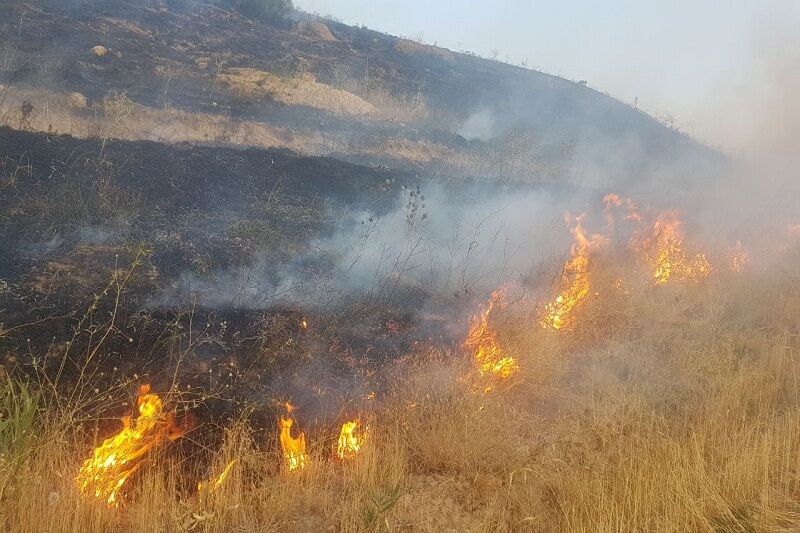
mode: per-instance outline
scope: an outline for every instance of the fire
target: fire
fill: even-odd
[[[603,202],[605,205],[605,213],[608,227],[614,225],[614,217],[612,213],[613,209],[625,207],[626,213],[622,220],[638,222],[641,222],[641,216],[637,207],[631,198],[625,198],[613,193],[608,193],[603,198]]]
[[[505,289],[501,288],[493,292],[486,306],[482,312],[472,318],[470,330],[463,344],[464,348],[474,352],[474,358],[478,365],[478,369],[481,375],[493,375],[503,379],[507,378],[515,372],[518,368],[516,360],[504,352],[497,340],[497,336],[489,321],[490,315],[495,306],[501,303],[505,296]]]
[[[203,492],[212,493],[223,484],[229,473],[231,469],[238,460],[233,458],[226,466],[223,470],[221,474],[214,479],[206,482],[202,482],[198,483],[198,492]]]
[[[730,249],[728,255],[728,260],[731,271],[736,272],[741,272],[750,259],[748,252],[742,245],[740,241],[737,241],[736,246]]]
[[[642,240],[638,245],[640,251],[646,264],[651,272],[656,285],[665,284],[671,280],[682,281],[699,281],[703,279],[713,270],[703,253],[698,253],[693,257],[689,257],[684,249],[682,223],[676,211],[669,211],[659,216],[654,223],[651,234]]]
[[[306,452],[306,447],[305,434],[301,432],[298,438],[293,438],[291,434],[291,429],[294,424],[294,419],[291,415],[293,408],[291,404],[287,402],[286,406],[289,417],[280,416],[279,426],[280,432],[279,437],[284,457],[285,465],[289,472],[295,472],[304,469],[308,463],[308,458]]]
[[[545,306],[543,316],[540,321],[541,326],[546,329],[561,329],[572,321],[572,313],[575,308],[590,292],[590,265],[589,254],[591,249],[603,243],[603,238],[598,235],[594,235],[590,238],[586,236],[582,226],[582,215],[573,219],[568,213],[566,217],[568,225],[575,221],[570,230],[575,238],[575,243],[572,248],[572,257],[564,265],[560,282],[560,291],[557,297]]]
[[[357,454],[363,445],[364,437],[359,437],[353,434],[357,427],[358,428],[360,422],[357,418],[356,420],[343,423],[337,443],[337,457],[340,459],[346,459],[351,458]]]
[[[162,401],[158,395],[150,393],[150,385],[141,385],[137,402],[139,415],[134,421],[127,417],[123,419],[124,427],[118,434],[104,441],[102,445],[95,449],[93,457],[85,461],[76,477],[76,481],[81,491],[104,501],[110,506],[118,506],[118,495],[121,488],[141,464],[141,460],[150,450],[166,441],[175,440],[184,433],[175,429],[173,416],[164,414]]]

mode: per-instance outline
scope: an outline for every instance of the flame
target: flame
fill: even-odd
[[[621,197],[614,193],[608,193],[603,198],[603,202],[605,205],[605,214],[608,227],[614,225],[613,209],[624,207],[627,212],[622,219],[628,221],[641,222],[642,219],[637,206],[632,199]]]
[[[166,441],[175,440],[184,433],[175,429],[173,416],[164,414],[162,401],[158,395],[149,393],[150,385],[141,385],[137,401],[139,415],[134,421],[127,417],[122,420],[124,427],[118,434],[104,441],[102,445],[95,449],[93,456],[84,462],[76,478],[76,482],[82,492],[103,500],[110,506],[118,506],[118,493],[127,480],[139,468],[142,459],[150,450]]]
[[[360,422],[357,418],[356,420],[343,423],[337,443],[337,457],[340,459],[346,459],[351,458],[358,453],[363,444],[364,438],[354,435],[354,432],[359,425]]]
[[[306,447],[305,434],[301,432],[298,438],[293,438],[291,434],[291,429],[294,423],[294,419],[290,417],[286,417],[280,416],[279,427],[280,431],[279,438],[283,452],[285,465],[289,472],[295,472],[304,469],[308,463],[308,458],[306,452]],[[291,414],[293,407],[287,401],[286,405],[288,414]]]
[[[668,211],[659,216],[654,223],[651,234],[642,240],[638,245],[639,250],[646,264],[651,272],[656,285],[666,284],[672,279],[679,281],[699,281],[704,279],[713,269],[703,253],[698,253],[693,257],[689,257],[684,249],[682,223],[676,211]]]
[[[496,305],[502,302],[505,297],[505,288],[501,288],[492,293],[487,304],[482,312],[472,317],[470,330],[463,344],[464,348],[474,352],[474,358],[478,365],[478,369],[481,375],[493,375],[505,380],[518,369],[516,360],[505,353],[498,343],[496,333],[489,323],[489,316]]]
[[[541,326],[546,329],[561,329],[572,321],[572,313],[575,308],[590,292],[590,265],[589,254],[591,249],[603,243],[604,239],[598,235],[594,235],[590,238],[586,236],[582,226],[582,215],[574,218],[567,214],[566,219],[567,223],[571,225],[570,230],[575,238],[575,243],[571,249],[572,257],[564,265],[560,282],[560,290],[556,298],[544,307],[543,316],[540,321]]]
[[[741,272],[750,259],[749,255],[746,249],[742,246],[741,241],[737,241],[736,246],[730,249],[728,253],[728,259],[730,270],[734,272]]]
[[[221,474],[214,479],[206,482],[198,482],[198,492],[203,492],[212,493],[223,484],[231,469],[238,460],[233,458],[226,466],[223,470]]]

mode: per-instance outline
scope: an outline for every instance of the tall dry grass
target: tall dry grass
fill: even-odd
[[[500,341],[519,361],[520,372],[488,394],[475,392],[470,361],[459,353],[428,352],[407,357],[386,370],[387,391],[369,416],[369,442],[355,459],[344,463],[330,457],[336,428],[313,428],[309,433],[311,464],[298,475],[283,474],[275,444],[276,428],[253,427],[244,417],[226,427],[222,446],[179,453],[166,448],[151,455],[146,465],[130,480],[121,509],[109,509],[78,494],[74,474],[95,445],[56,413],[40,412],[33,426],[34,438],[25,447],[13,472],[6,453],[1,468],[7,487],[0,502],[0,529],[19,532],[112,531],[791,531],[800,523],[800,296],[797,273],[780,268],[746,276],[720,273],[700,284],[661,287],[631,286],[626,294],[592,296],[582,307],[572,330],[544,331],[537,324],[535,311],[521,304],[508,306],[494,318]],[[231,459],[238,459],[225,483],[214,493],[198,494],[195,483],[218,474]],[[7,400],[2,410],[6,421],[14,400]]]

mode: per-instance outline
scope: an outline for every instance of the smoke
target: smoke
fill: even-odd
[[[400,294],[486,292],[512,277],[524,277],[542,265],[556,264],[568,251],[571,238],[561,214],[602,208],[598,200],[606,192],[616,192],[657,209],[681,208],[689,220],[689,231],[709,241],[749,237],[754,240],[770,225],[778,226],[796,215],[797,182],[793,178],[800,112],[795,94],[800,86],[800,43],[791,20],[779,23],[772,19],[759,34],[751,67],[756,83],[718,98],[726,107],[709,107],[709,113],[748,150],[746,156],[730,161],[615,100],[565,80],[524,71],[490,72],[491,90],[477,91],[468,98],[447,95],[446,110],[468,118],[454,129],[465,139],[501,147],[504,131],[524,131],[497,151],[502,164],[514,158],[514,169],[530,164],[529,182],[541,181],[538,166],[555,168],[551,175],[571,187],[515,186],[512,191],[491,180],[481,185],[438,185],[436,176],[421,177],[421,189],[397,191],[396,209],[381,216],[367,210],[350,213],[331,236],[310,243],[308,249],[288,260],[278,262],[265,252],[246,265],[233,267],[202,276],[187,269],[153,305],[170,305],[195,298],[204,305],[261,308],[278,302],[329,307],[354,294],[400,300]],[[106,229],[81,230],[80,241],[106,242],[111,238]],[[62,4],[76,9],[93,3],[73,0]],[[738,127],[726,128],[725,117],[738,116]]]
[[[371,297],[398,304],[416,305],[411,295],[423,296],[489,292],[505,281],[528,275],[532,269],[552,259],[555,250],[568,251],[571,237],[562,219],[563,210],[580,210],[588,202],[557,188],[529,188],[511,193],[490,184],[455,187],[430,182],[424,186],[400,189],[396,194],[396,208],[383,216],[366,211],[353,212],[341,221],[333,235],[310,242],[309,251],[280,265],[265,253],[249,265],[219,272],[210,279],[199,277],[188,272],[158,301],[157,305],[169,305],[192,298],[204,305],[258,308],[281,303],[325,310],[351,297]]]
[[[800,10],[788,7],[763,15],[753,21],[750,35],[742,36],[750,42],[745,52],[739,59],[736,74],[719,80],[716,88],[702,104],[696,114],[697,120],[708,131],[707,135],[725,150],[736,156],[748,158],[763,158],[795,151],[800,134],[800,101],[797,96],[800,85],[800,39],[795,29],[800,20]]]
[[[490,110],[480,110],[470,115],[464,123],[457,129],[457,133],[468,140],[475,140],[488,141],[495,137],[497,133],[494,116]]]
[[[567,122],[535,139],[536,158],[542,156],[542,147],[570,139],[569,168],[562,177],[570,183],[570,188],[531,186],[509,192],[493,182],[469,186],[446,186],[428,178],[419,190],[397,191],[396,209],[380,217],[366,210],[349,214],[332,236],[311,243],[311,252],[278,266],[268,256],[258,258],[252,265],[220,273],[211,281],[184,274],[176,291],[164,297],[167,303],[190,293],[206,304],[257,307],[280,301],[327,308],[353,295],[401,300],[400,295],[427,294],[487,293],[506,280],[525,277],[545,265],[556,268],[569,249],[571,238],[562,220],[562,213],[598,210],[603,192],[616,192],[657,211],[677,208],[687,220],[687,233],[701,246],[723,248],[741,240],[747,248],[769,255],[765,241],[783,238],[787,225],[799,223],[800,180],[795,179],[800,123],[800,40],[791,24],[772,21],[757,36],[754,57],[750,64],[753,81],[748,88],[732,87],[707,110],[729,137],[737,139],[737,154],[726,156],[695,144],[687,137],[665,130],[662,135],[675,138],[675,153],[654,150],[650,134],[639,135],[652,126],[631,108],[620,112],[619,124],[608,126],[608,132]],[[530,126],[530,108],[556,113],[559,102],[532,102],[527,91],[512,87],[500,109],[480,106],[456,130],[466,140],[496,142],[500,133],[519,124]],[[324,269],[308,269],[323,257],[330,260]],[[618,110],[599,109],[596,115]]]
[[[741,58],[741,69],[746,75],[744,81],[727,83],[705,110],[705,120],[715,125],[717,137],[732,155],[727,174],[713,181],[705,192],[705,198],[699,210],[705,225],[718,228],[721,222],[726,224],[728,235],[750,240],[754,247],[779,236],[786,237],[786,227],[800,222],[800,182],[797,178],[798,152],[800,144],[800,38],[796,31],[800,12],[789,7],[754,21],[752,45],[748,56]]]

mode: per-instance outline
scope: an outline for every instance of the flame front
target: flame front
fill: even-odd
[[[505,298],[505,289],[500,289],[493,292],[484,310],[472,318],[470,330],[463,344],[464,348],[474,352],[474,358],[478,365],[478,369],[481,375],[493,375],[503,379],[507,378],[515,372],[518,368],[516,360],[512,357],[506,354],[498,343],[496,331],[491,327],[489,318],[493,308]]]
[[[337,457],[340,459],[346,459],[351,458],[357,454],[363,445],[363,437],[360,438],[353,433],[359,425],[359,420],[357,419],[350,422],[345,422],[342,426],[337,444]]]
[[[97,499],[105,500],[109,506],[117,506],[120,489],[141,464],[141,459],[153,448],[168,440],[173,440],[179,437],[181,433],[175,433],[172,423],[172,417],[164,415],[162,402],[158,395],[149,393],[150,385],[142,385],[137,401],[139,415],[134,421],[127,417],[123,421],[124,427],[118,434],[104,441],[102,445],[95,449],[93,457],[85,461],[75,479],[82,493],[93,495]]]
[[[699,281],[708,276],[712,269],[704,254],[699,253],[692,257],[688,256],[683,245],[683,238],[682,223],[676,211],[669,211],[656,218],[651,234],[639,242],[638,247],[643,259],[650,271],[656,285],[667,284],[670,280],[683,281]]]
[[[279,423],[280,432],[279,437],[284,457],[285,465],[289,472],[294,472],[299,471],[305,468],[308,462],[306,451],[306,447],[305,434],[301,432],[298,438],[293,438],[291,434],[291,429],[294,423],[294,418],[288,418],[281,416]]]
[[[541,326],[546,329],[561,329],[572,321],[574,308],[590,293],[590,264],[589,253],[592,247],[599,245],[603,242],[602,237],[595,235],[590,238],[586,236],[582,226],[582,215],[574,218],[574,223],[570,230],[576,240],[572,248],[572,257],[564,265],[560,282],[560,290],[556,298],[544,307],[543,316],[540,321]],[[573,219],[567,214],[567,222],[571,223]]]

